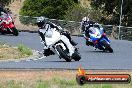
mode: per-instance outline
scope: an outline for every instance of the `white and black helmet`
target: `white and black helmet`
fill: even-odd
[[[37,18],[37,23],[38,27],[41,27],[46,24],[46,18],[42,16],[41,16]]]
[[[89,21],[89,18],[87,17],[83,17],[82,20],[83,23],[85,23]]]

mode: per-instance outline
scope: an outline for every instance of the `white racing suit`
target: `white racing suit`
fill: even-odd
[[[51,28],[50,24],[47,23],[44,28],[41,29],[39,29],[38,33],[39,32],[39,34],[41,39],[41,41],[45,46],[44,46],[44,50],[49,50],[48,47],[46,46],[46,43],[45,43],[45,34],[49,29],[54,29],[54,28]],[[70,54],[71,57],[74,52],[74,48],[67,37],[66,36],[62,34],[61,36],[61,38],[60,38],[67,46],[69,50]],[[52,27],[54,25],[55,27],[57,27],[55,24],[52,23]],[[61,27],[58,27],[58,29],[62,30]],[[46,55],[46,56],[49,56],[49,55]],[[51,51],[51,50],[50,50]],[[44,52],[45,52],[45,51]],[[51,52],[50,52],[51,53]],[[52,54],[51,54],[52,55]]]

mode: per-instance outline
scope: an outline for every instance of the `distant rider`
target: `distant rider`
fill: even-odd
[[[87,17],[83,17],[81,23],[81,29],[82,33],[86,40],[86,45],[90,46],[88,45],[94,46],[93,42],[91,41],[89,33],[90,27],[96,27],[100,29],[101,25],[100,25],[96,22],[89,20],[89,18]]]
[[[38,17],[37,20],[37,24],[39,28],[38,32],[42,40],[44,45],[45,45],[43,53],[46,57],[47,56],[54,54],[50,49],[47,49],[45,41],[45,36],[46,30],[53,28],[57,28],[55,29],[58,30],[61,34],[66,36],[67,37],[69,41],[64,40],[67,42],[69,42],[74,46],[78,45],[71,39],[70,34],[69,32],[65,31],[59,26],[58,26],[51,22],[47,21],[46,22],[46,18],[41,16],[42,17]]]
[[[2,4],[0,4],[0,16],[1,18],[2,13],[7,13],[7,12]],[[2,21],[0,18],[0,27],[1,27]]]
[[[1,4],[0,6],[0,15],[1,17],[1,12],[7,13],[7,12],[3,6]]]

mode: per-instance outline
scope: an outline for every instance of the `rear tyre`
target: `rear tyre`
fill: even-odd
[[[4,35],[5,35],[5,32],[1,31],[1,34]]]
[[[18,30],[14,27],[13,29],[12,27],[13,33],[13,35],[18,36],[19,34]]]
[[[102,42],[103,46],[104,44],[105,50],[107,50],[111,53],[113,53],[113,49],[111,47],[107,42],[103,41]]]
[[[0,30],[0,31],[2,35],[5,35],[5,33],[2,29],[1,27]]]
[[[60,45],[57,45],[56,48],[62,58],[63,58],[68,62],[72,61],[71,60],[70,56],[67,55],[67,52],[62,49]]]

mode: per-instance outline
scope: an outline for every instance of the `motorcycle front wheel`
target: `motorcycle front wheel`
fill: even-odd
[[[60,53],[58,54],[68,62],[72,61],[71,60],[71,59],[67,52],[63,50],[61,46],[59,45],[57,45],[56,48],[56,50]]]
[[[111,47],[106,41],[102,41],[102,44],[105,46],[106,50],[107,50],[111,53],[113,53],[113,49]]]
[[[13,35],[18,36],[19,34],[18,30],[14,27],[13,29],[12,27],[13,33]]]

